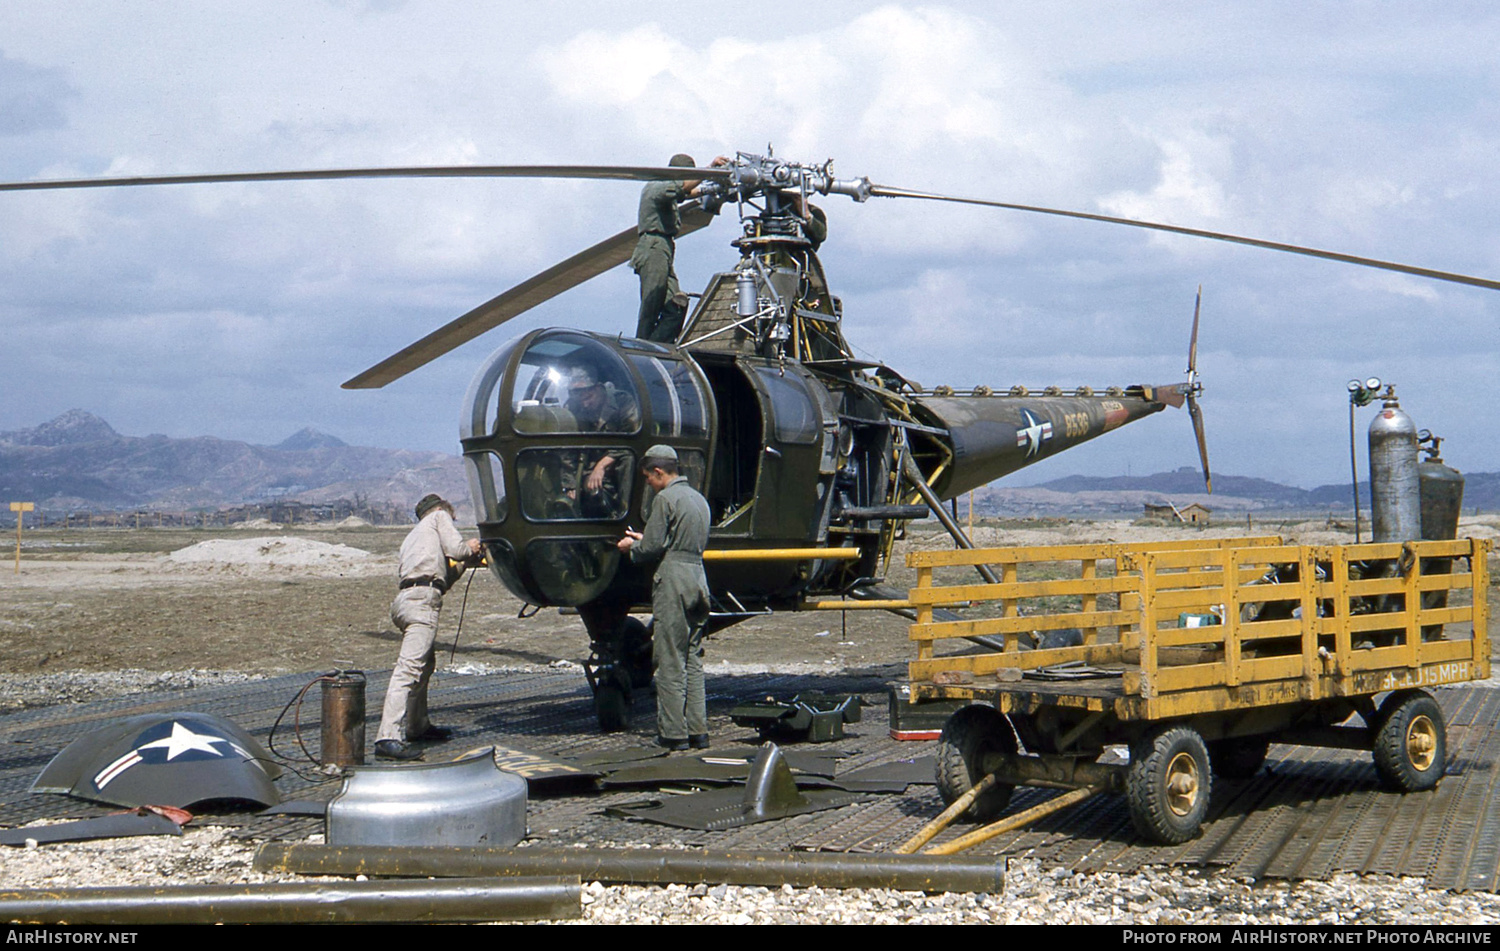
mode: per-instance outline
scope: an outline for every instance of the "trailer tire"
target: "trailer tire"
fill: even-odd
[[[1428,693],[1418,690],[1391,694],[1381,707],[1372,753],[1376,770],[1383,784],[1389,789],[1401,792],[1414,792],[1434,788],[1442,778],[1446,764],[1446,728],[1441,708]]]
[[[1267,757],[1270,741],[1263,737],[1250,736],[1230,738],[1207,743],[1210,765],[1214,776],[1226,779],[1247,779],[1258,773]]]
[[[960,709],[949,717],[943,728],[936,756],[936,785],[945,805],[951,805],[987,775],[984,762],[992,754],[1010,754],[1018,751],[1014,731],[1004,716],[990,705],[974,704]],[[996,784],[980,795],[963,814],[977,821],[988,821],[1003,812],[1011,797],[1013,786]]]
[[[1207,811],[1211,789],[1209,753],[1197,730],[1185,725],[1168,725],[1156,728],[1132,745],[1126,784],[1128,805],[1133,825],[1143,836],[1162,844],[1179,844],[1197,836]]]

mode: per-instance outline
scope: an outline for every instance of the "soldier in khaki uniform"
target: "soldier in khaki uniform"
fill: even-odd
[[[407,742],[411,740],[446,740],[452,731],[433,725],[428,718],[427,686],[435,665],[435,638],[443,594],[450,583],[448,559],[463,562],[473,559],[481,551],[478,539],[463,540],[453,523],[453,507],[436,494],[428,494],[415,507],[418,523],[404,540],[399,555],[400,589],[391,606],[391,619],[402,632],[402,645],[387,688],[375,750],[376,758],[400,760],[418,759],[422,753]]]
[[[656,493],[643,534],[629,530],[616,546],[637,564],[660,560],[653,579],[652,602],[654,621],[653,646],[656,668],[658,744],[676,751],[709,746],[701,640],[711,606],[702,557],[708,539],[711,520],[708,502],[679,474],[676,450],[664,445],[655,445],[648,449],[642,466],[645,479]]]

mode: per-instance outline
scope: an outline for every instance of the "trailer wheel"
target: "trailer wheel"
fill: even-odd
[[[1250,736],[1229,738],[1208,743],[1209,760],[1213,775],[1227,779],[1246,779],[1252,777],[1261,769],[1267,756],[1270,742],[1263,737]]]
[[[1200,735],[1192,727],[1177,725],[1157,728],[1132,745],[1126,785],[1129,810],[1136,829],[1144,836],[1163,844],[1180,844],[1197,835],[1207,810],[1211,786],[1208,751]]]
[[[977,704],[962,708],[949,717],[943,728],[936,756],[936,783],[944,804],[951,805],[987,775],[986,762],[993,754],[1012,754],[1018,750],[1012,728],[1004,716],[991,706]],[[1014,786],[996,784],[980,795],[964,813],[977,821],[986,821],[999,815],[1009,802]]]
[[[1390,695],[1381,707],[1372,753],[1377,772],[1386,788],[1402,792],[1413,792],[1434,788],[1445,771],[1446,749],[1445,724],[1441,708],[1430,695],[1422,691],[1406,691]]]

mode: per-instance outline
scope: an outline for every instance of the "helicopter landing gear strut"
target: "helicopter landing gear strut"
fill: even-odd
[[[654,677],[650,627],[634,617],[627,616],[609,628],[603,637],[595,636],[595,628],[590,624],[591,653],[584,665],[584,671],[592,692],[595,712],[600,731],[604,733],[619,732],[630,728],[632,695],[635,689],[650,687]]]

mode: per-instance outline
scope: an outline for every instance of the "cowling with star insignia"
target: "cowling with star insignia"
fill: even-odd
[[[282,771],[259,744],[231,720],[205,713],[183,712],[130,717],[78,737],[54,757],[31,787],[31,791],[57,793],[120,806],[160,805],[189,808],[207,803],[242,803],[265,809],[282,801],[273,783]]]

